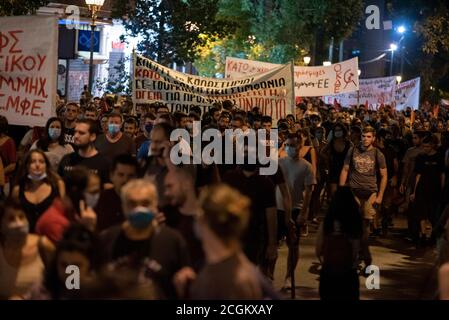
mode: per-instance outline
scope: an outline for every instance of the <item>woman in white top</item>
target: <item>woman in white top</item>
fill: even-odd
[[[29,233],[29,225],[25,214],[21,207],[20,203],[10,199],[5,204],[0,206],[0,300],[5,299],[19,299],[32,288],[32,286],[41,281],[43,276],[44,266],[54,250],[53,244],[45,237],[41,237]]]
[[[51,169],[57,171],[59,163],[64,155],[74,152],[73,147],[69,144],[64,143],[64,123],[61,119],[56,117],[52,117],[47,121],[44,134],[42,138],[38,140],[31,146],[30,150],[39,149],[43,150],[45,154],[49,160],[51,165]]]

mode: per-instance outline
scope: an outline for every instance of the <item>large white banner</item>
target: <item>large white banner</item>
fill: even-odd
[[[383,78],[361,79],[360,82],[360,88],[359,92],[356,92],[324,97],[324,102],[327,104],[332,104],[336,101],[344,107],[363,104],[370,109],[377,109],[383,104],[390,104],[394,101],[394,97],[396,81],[395,77],[385,77]]]
[[[316,66],[312,67],[294,66],[295,94],[297,99],[301,97],[309,97],[331,95],[355,91],[359,89],[358,68],[358,57],[327,66]],[[225,78],[230,79],[235,79],[260,73],[279,67],[279,65],[270,63],[230,57],[226,57]]]
[[[58,25],[57,17],[21,16],[0,18],[0,113],[6,116],[10,124],[36,126],[44,126],[48,118],[55,114],[56,80],[57,71]]]
[[[418,77],[401,83],[397,85],[396,89],[395,98],[395,104],[397,110],[402,110],[407,107],[411,107],[413,109],[419,109],[420,87],[420,77]]]
[[[207,112],[212,103],[230,100],[236,105],[246,111],[250,111],[254,107],[259,107],[262,113],[270,116],[276,121],[290,113],[294,113],[294,105],[292,71],[292,64],[281,65],[274,69],[267,72],[234,80],[207,78],[186,74],[172,70],[140,55],[135,55],[134,62],[133,97],[135,104],[162,102],[167,105],[172,112],[179,110],[188,113],[192,106],[198,106],[202,108],[203,112]]]

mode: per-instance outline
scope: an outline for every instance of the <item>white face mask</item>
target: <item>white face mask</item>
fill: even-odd
[[[339,138],[343,137],[343,132],[341,131],[336,132],[338,131],[334,132],[334,136],[337,138]]]
[[[87,206],[93,208],[97,205],[99,199],[100,193],[91,193],[85,192],[84,195],[85,201]]]
[[[40,181],[44,180],[47,176],[47,174],[45,172],[40,175],[30,174],[28,174],[28,178],[33,181]]]
[[[29,232],[29,224],[27,223],[18,223],[14,222],[3,226],[1,231],[5,238],[11,239],[15,239],[19,240],[24,238]]]

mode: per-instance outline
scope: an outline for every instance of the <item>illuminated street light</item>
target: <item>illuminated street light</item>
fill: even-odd
[[[396,78],[397,83],[400,84],[402,80],[402,76],[401,75],[397,75]]]
[[[361,70],[359,69],[358,69],[358,74],[359,78],[361,74]]]
[[[331,64],[331,62],[329,61],[324,61],[323,64],[323,66],[330,66]]]
[[[88,92],[92,94],[93,79],[93,60],[94,40],[95,32],[97,15],[104,3],[104,0],[85,0],[85,2],[88,7],[91,18],[91,26],[90,24],[91,29],[90,50],[89,76],[88,89],[90,91]]]
[[[406,30],[405,26],[402,25],[398,27],[397,30],[398,33],[403,34]]]
[[[391,43],[390,46],[390,50],[392,51],[396,51],[398,48],[397,44],[393,43]]]
[[[309,65],[310,61],[311,61],[311,57],[309,56],[305,56],[304,58],[303,56],[303,61],[306,66]]]

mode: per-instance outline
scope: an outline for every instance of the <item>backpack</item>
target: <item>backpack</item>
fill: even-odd
[[[354,252],[353,243],[350,238],[346,235],[342,233],[332,233],[324,237],[323,258],[323,267],[327,268],[333,272],[344,272],[352,269],[354,257],[353,252]]]

